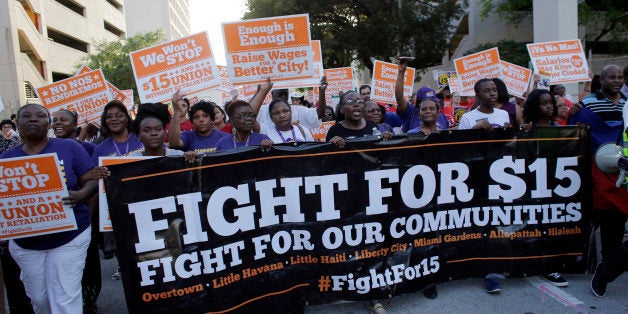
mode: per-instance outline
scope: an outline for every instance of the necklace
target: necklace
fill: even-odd
[[[292,138],[285,139],[281,131],[275,126],[275,128],[282,141],[282,143],[294,142],[298,142],[297,141],[295,134],[294,127],[291,128]],[[291,140],[292,141],[287,141],[287,140]]]
[[[250,138],[250,132],[249,135],[247,137],[245,144],[242,146],[244,147],[248,146]],[[234,134],[233,139],[233,147],[236,148],[237,148],[236,141],[236,134]]]

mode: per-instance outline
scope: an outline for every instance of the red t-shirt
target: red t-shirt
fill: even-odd
[[[193,125],[189,119],[182,123],[180,123],[180,130],[181,132],[189,130],[194,130],[194,129]],[[165,140],[166,144],[168,141],[168,131],[170,127],[170,123],[169,122],[166,126],[165,131],[166,135]]]

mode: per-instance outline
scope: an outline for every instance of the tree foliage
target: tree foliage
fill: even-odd
[[[510,40],[500,40],[502,41],[479,45],[475,48],[466,52],[464,55],[468,55],[485,50],[497,47],[500,55],[500,59],[523,67],[527,68],[530,60],[528,50],[527,52],[526,43],[517,42]]]
[[[104,76],[108,81],[121,90],[130,89],[134,89],[134,101],[139,103],[139,97],[138,95],[130,59],[130,53],[145,48],[158,44],[164,40],[164,35],[162,30],[144,33],[140,33],[125,40],[121,40],[108,42],[104,41],[96,44],[96,52],[87,56],[81,63],[76,65],[77,69],[84,64],[93,69],[102,69]]]
[[[608,37],[609,53],[614,54],[624,54],[628,53],[628,1],[622,0],[578,0],[578,24],[587,26],[586,35],[586,41],[591,43],[587,49],[598,49]],[[523,18],[530,15],[533,9],[533,0],[481,0],[481,10],[480,17],[485,18],[492,14],[496,14],[501,20],[513,25],[519,24]]]
[[[338,0],[334,1],[322,0],[247,0],[248,11],[243,18],[248,19],[296,14],[309,13],[311,38],[321,40],[324,66],[328,68],[350,66],[352,61],[357,61],[362,65],[372,69],[371,58],[389,62],[390,57],[401,55],[417,58],[409,65],[420,69],[440,63],[452,31],[450,20],[461,17],[466,1],[446,0],[423,1],[419,0],[380,0],[376,1],[360,0]]]

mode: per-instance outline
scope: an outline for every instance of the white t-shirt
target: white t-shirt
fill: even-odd
[[[276,144],[284,143],[284,139],[285,140],[296,138],[296,141],[305,142],[313,142],[314,140],[311,134],[310,130],[302,126],[303,132],[301,130],[298,126],[292,126],[292,130],[278,132],[274,124],[260,124],[260,133],[266,135]],[[283,141],[281,137],[283,136]]]
[[[303,106],[297,105],[295,106],[290,106],[292,113],[292,122],[298,121],[301,126],[308,129],[314,128],[318,128],[322,122],[318,118],[316,108],[310,108]],[[269,105],[262,105],[258,114],[257,121],[261,124],[274,125],[270,117],[269,109]]]
[[[505,123],[509,123],[510,121],[508,113],[504,110],[495,108],[493,113],[488,114],[480,112],[477,108],[473,110],[462,115],[458,128],[458,129],[462,130],[466,129],[470,129],[477,124],[480,120],[488,120],[489,123],[496,127],[503,127]]]
[[[624,128],[624,132],[628,127],[628,103],[625,103],[623,107],[623,114]]]

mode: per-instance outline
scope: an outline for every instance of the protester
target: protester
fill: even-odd
[[[361,85],[359,88],[360,98],[365,101],[370,99],[371,87],[368,85]]]
[[[582,123],[590,127],[591,153],[595,153],[600,146],[608,142],[613,142],[621,146],[624,130],[622,112],[628,99],[620,91],[624,79],[620,68],[616,65],[606,65],[600,75],[601,90],[586,97],[572,107],[570,119],[570,124]],[[603,261],[607,259],[620,248],[623,238],[626,220],[628,216],[628,207],[626,203],[628,196],[628,190],[624,187],[616,188],[617,174],[606,174],[600,171],[593,162],[591,167],[592,175],[592,187],[593,203],[592,220],[599,227],[601,239]]]
[[[166,136],[165,131],[165,127],[170,121],[170,114],[166,105],[159,103],[144,103],[139,106],[136,117],[133,122],[132,127],[133,131],[137,134],[144,147],[143,151],[136,151],[130,154],[130,156],[184,156],[183,151],[172,149],[165,146],[164,141]]]
[[[333,107],[329,106],[325,106],[325,112],[321,122],[325,122],[334,121],[336,120],[336,115],[335,115]]]
[[[410,130],[418,128],[422,123],[419,117],[419,112],[417,108],[407,101],[403,95],[403,85],[405,73],[407,66],[407,58],[399,58],[398,65],[398,73],[395,85],[395,96],[397,103],[397,114],[402,121],[402,132],[406,132]],[[423,99],[430,98],[440,106],[440,101],[436,95],[435,91],[433,89],[424,86],[419,89],[416,94],[416,103],[419,104]],[[441,112],[439,115],[437,123],[440,129],[449,129],[449,123],[447,119]]]
[[[69,195],[63,199],[63,203],[73,208],[77,226],[75,230],[11,240],[9,246],[11,254],[21,269],[21,278],[36,313],[81,313],[83,309],[81,294],[81,280],[91,236],[90,218],[88,209],[84,202],[96,192],[97,184],[90,173],[93,166],[87,153],[75,140],[50,138],[47,135],[51,121],[49,112],[42,105],[28,104],[19,109],[17,116],[18,126],[24,143],[2,154],[1,158],[11,158],[50,153],[56,153],[63,166],[65,179]]]
[[[559,124],[555,121],[558,110],[556,101],[552,94],[548,90],[535,89],[530,94],[526,100],[523,111],[524,121],[534,127],[539,126],[556,126]]]
[[[213,122],[215,119],[214,111],[216,106],[213,102],[200,101],[190,108],[190,117],[191,121],[194,126],[194,130],[189,130],[181,132],[178,128],[176,124],[179,118],[178,114],[181,109],[177,106],[174,106],[174,112],[171,123],[172,125],[169,135],[169,146],[174,149],[178,149],[186,152],[191,151],[201,154],[215,151],[218,141],[227,135],[227,133],[213,129]],[[176,103],[181,96],[179,90],[173,95],[172,102]]]
[[[253,127],[256,116],[250,104],[241,100],[236,100],[227,106],[227,112],[231,119],[234,129],[234,133],[225,136],[218,141],[216,145],[216,150],[221,151],[234,149],[239,147],[243,147],[256,145],[260,145],[262,149],[267,149],[271,147],[274,142],[266,135],[257,133],[253,133]]]
[[[19,144],[19,138],[15,130],[15,125],[13,121],[7,119],[0,121],[0,125],[2,129],[2,137],[0,137],[0,154],[7,150],[11,149]]]
[[[569,114],[569,108],[563,99],[559,96],[554,96],[554,98],[556,102],[557,110],[556,121],[558,124],[563,126],[568,124],[567,123],[569,118],[568,112]]]
[[[271,118],[274,124],[272,126],[266,125],[262,125],[260,133],[268,136],[275,144],[297,142],[313,142],[314,140],[311,135],[310,130],[304,128],[300,125],[291,125],[291,106],[282,99],[274,99],[269,105],[269,107]]]
[[[495,103],[494,108],[501,109],[508,112],[510,126],[517,127],[524,123],[522,108],[518,106],[514,102],[510,102],[510,96],[508,92],[506,84],[502,80],[498,78],[494,78],[492,79],[496,86],[498,95],[496,105]]]
[[[437,119],[440,114],[440,108],[434,100],[430,98],[425,98],[419,104],[419,117],[423,123],[418,127],[414,129],[408,131],[407,133],[422,133],[425,135],[429,135],[434,132],[442,130],[437,123]]]
[[[126,108],[122,102],[118,100],[113,100],[106,105],[101,116],[101,122],[102,130],[106,138],[103,142],[96,146],[92,155],[92,160],[96,165],[98,162],[98,157],[105,156],[126,156],[132,152],[143,148],[142,144],[135,133],[131,132],[131,118]]]
[[[623,73],[622,71],[623,77],[623,83],[622,87],[620,91],[624,96],[628,97],[628,65],[626,65],[623,69]]]
[[[364,118],[368,121],[373,122],[377,124],[377,128],[381,133],[388,132],[393,133],[393,129],[383,121],[386,117],[382,117],[382,110],[385,115],[385,109],[374,101],[369,99],[364,102],[365,110]]]
[[[303,105],[304,100],[305,98],[303,93],[296,91],[294,91],[290,93],[291,103],[292,106],[296,106]]]
[[[364,100],[361,99],[359,94],[354,91],[350,91],[345,93],[341,96],[338,111],[338,115],[337,120],[342,119],[332,126],[329,130],[326,136],[326,141],[331,142],[340,148],[343,148],[345,144],[345,139],[376,135],[375,133],[379,133],[377,124],[364,118]],[[394,135],[390,132],[381,132],[382,139],[388,139]]]
[[[569,104],[573,104],[573,102],[577,101],[570,94],[566,93],[566,88],[561,84],[556,84],[554,85],[550,85],[550,92],[552,95],[556,95],[560,96]]]
[[[233,127],[231,123],[227,123],[227,116],[225,111],[224,110],[221,106],[216,104],[214,107],[214,112],[213,129],[216,130],[229,134],[233,132]],[[230,101],[226,104],[228,105],[231,101]]]
[[[478,102],[478,106],[474,109],[464,114],[461,118],[458,128],[460,130],[484,128],[482,129],[491,130],[496,127],[505,127],[510,126],[510,119],[507,111],[494,108],[497,103],[497,88],[494,82],[490,79],[482,79],[477,81],[474,87],[476,95],[476,102]]]
[[[180,109],[179,114],[179,125],[180,131],[193,130],[193,126],[191,122],[188,118],[188,115],[190,107],[190,102],[188,98],[181,98],[177,100],[177,104],[172,104],[174,112],[174,108],[176,105]],[[168,138],[167,134],[170,129],[170,123],[168,123],[165,130],[166,134],[166,137],[165,141],[168,142]]]
[[[628,265],[628,241],[624,241],[621,247],[598,265],[591,281],[591,290],[594,295],[601,298],[605,297],[608,283],[612,282],[626,270],[626,265]]]
[[[83,308],[83,313],[95,313],[97,310],[97,301],[102,285],[100,260],[98,248],[98,240],[99,236],[98,227],[98,200],[96,195],[86,201],[91,216],[92,234],[91,241],[88,248],[82,282]],[[76,134],[78,118],[77,113],[64,109],[55,112],[53,116],[53,123],[52,128],[57,139],[58,138],[75,140],[84,148],[90,157],[95,148],[95,144],[83,141],[76,140]],[[98,167],[94,167],[90,172],[94,181],[99,178],[93,176],[93,171],[102,171],[107,172],[108,170]]]

